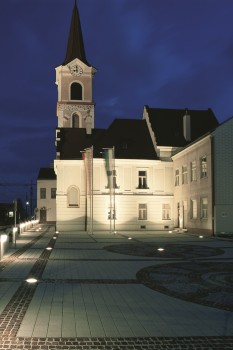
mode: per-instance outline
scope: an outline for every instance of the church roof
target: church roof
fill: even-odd
[[[38,178],[36,179],[41,180],[56,180],[56,175],[53,168],[40,168],[38,176]]]
[[[96,158],[101,158],[103,148],[110,148],[114,146],[115,150],[115,157],[119,159],[158,159],[145,120],[127,119],[115,119],[108,129],[93,129],[91,135],[87,135],[85,128],[63,128],[59,129],[57,145],[57,152],[60,152],[60,159],[81,159],[82,155],[81,152],[86,148],[93,146],[94,156]]]
[[[86,58],[84,44],[82,33],[81,24],[78,10],[77,6],[76,1],[73,9],[71,22],[67,48],[66,55],[65,59],[62,65],[66,65],[70,62],[76,58],[80,59],[82,62],[89,66],[90,66]]]
[[[146,110],[148,113],[150,123],[155,136],[156,140],[158,146],[164,146],[183,147],[197,139],[218,126],[218,122],[212,110],[211,109],[203,110],[172,109],[164,109],[152,108],[145,106]],[[191,135],[191,139],[187,141],[184,136],[183,123],[183,118],[186,113],[190,116]]]

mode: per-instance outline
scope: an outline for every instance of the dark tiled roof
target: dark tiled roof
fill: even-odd
[[[94,148],[94,157],[97,158],[103,157],[101,153],[103,148],[108,148],[115,147],[115,157],[121,159],[158,159],[151,140],[145,120],[125,119],[115,119],[107,130],[99,129],[95,129],[92,131],[92,135],[86,135],[86,129],[63,128],[59,129],[58,137],[61,140],[57,142],[57,152],[60,152],[60,159],[81,159],[82,157],[81,152],[86,148],[93,146]]]
[[[190,115],[191,125],[191,141],[186,141],[183,134],[183,118],[186,113],[186,109],[163,109],[151,108],[146,105],[146,109],[148,113],[152,129],[155,135],[158,146],[167,146],[182,147],[186,145],[200,137],[218,126],[218,122],[212,110],[211,109],[205,110],[187,110],[187,114]]]
[[[67,65],[70,62],[76,58],[80,59],[82,62],[89,66],[90,66],[86,58],[84,45],[81,26],[78,9],[75,2],[75,4],[73,10],[70,29],[66,55],[63,65]]]
[[[56,175],[53,168],[40,168],[38,176],[38,178],[36,179],[41,180],[56,180]]]
[[[105,131],[104,129],[96,129],[92,130],[92,134],[87,136],[85,128],[58,128],[59,132],[57,134],[58,139],[57,144],[57,150],[60,154],[60,159],[81,159],[82,157],[81,152],[85,149],[97,144],[98,140],[102,136]]]
[[[129,119],[115,119],[106,132],[103,136],[101,144],[102,147],[115,147],[115,157],[121,159],[158,159],[151,139],[147,125],[145,120]]]

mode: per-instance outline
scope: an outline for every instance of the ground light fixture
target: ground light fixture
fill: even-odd
[[[52,250],[52,247],[47,247],[46,250],[50,250],[48,251]]]
[[[202,237],[204,236],[199,236],[200,239],[204,238]]]
[[[27,281],[26,282],[30,283],[31,284],[36,283],[39,281],[37,279],[33,278],[29,278],[25,280]]]
[[[58,238],[54,236],[53,239],[57,239]]]
[[[128,237],[128,240],[132,240],[132,237]]]
[[[57,234],[60,232],[58,231],[54,232]]]
[[[164,251],[164,248],[158,248],[157,250],[161,252]]]

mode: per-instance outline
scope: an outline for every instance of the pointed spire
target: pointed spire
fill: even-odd
[[[67,64],[76,58],[80,59],[81,61],[89,66],[90,66],[86,58],[83,39],[80,20],[76,0],[75,1],[72,16],[69,35],[67,48],[65,60],[64,59],[63,65]]]

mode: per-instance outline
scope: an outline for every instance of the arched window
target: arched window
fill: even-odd
[[[76,113],[75,112],[72,116],[72,128],[79,128],[80,127],[79,122],[79,115]]]
[[[71,97],[71,100],[82,100],[82,91],[83,93],[82,85],[80,83],[74,82],[73,84],[72,82],[70,89],[71,89],[70,93]]]
[[[71,186],[68,190],[67,196],[68,202],[68,207],[79,207],[79,189],[77,187],[73,186]]]

